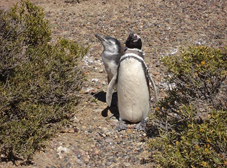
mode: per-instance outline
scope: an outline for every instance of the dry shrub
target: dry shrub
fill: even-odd
[[[205,46],[193,46],[186,50],[182,50],[181,54],[177,56],[165,57],[162,60],[167,70],[168,77],[166,77],[166,82],[171,86],[167,92],[167,96],[158,102],[158,106],[152,119],[150,125],[158,129],[160,134],[161,135],[149,141],[150,147],[156,150],[152,155],[154,161],[165,167],[227,167],[227,128],[226,124],[227,120],[226,96],[227,94],[226,89],[227,61],[227,54],[226,50],[221,50],[212,48]],[[223,106],[219,106],[221,101]]]
[[[56,44],[50,44],[51,37],[51,31],[48,26],[48,22],[44,18],[44,13],[42,9],[27,1],[23,1],[19,4],[16,4],[11,10],[5,13],[1,12],[0,19],[0,145],[1,160],[12,160],[21,159],[24,161],[30,161],[34,152],[42,147],[44,141],[53,135],[61,125],[65,123],[74,111],[79,99],[79,92],[81,88],[84,77],[78,63],[88,50],[73,42],[61,38]]]

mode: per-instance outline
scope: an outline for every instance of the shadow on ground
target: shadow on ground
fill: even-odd
[[[108,107],[108,106],[104,109],[102,110],[101,115],[104,117],[108,117],[108,110],[110,110],[110,111],[113,115],[114,116],[118,119],[119,119],[119,113],[117,105],[117,92],[114,92],[112,98],[112,100],[111,107]],[[98,100],[102,102],[106,102],[106,92],[102,91],[101,92],[95,93],[91,93],[92,96]]]
[[[108,117],[108,109],[113,115],[113,116],[117,118],[118,120],[119,118],[119,113],[117,103],[117,92],[114,92],[112,98],[112,100],[111,107],[106,106],[106,108],[101,111],[101,115],[104,117]],[[159,132],[157,126],[154,125],[149,122],[148,122],[146,126],[145,132],[146,132],[147,137],[152,138],[159,136]],[[105,104],[106,100],[106,92],[102,91],[95,93],[91,93],[91,95],[99,101],[104,102]],[[126,123],[129,125],[133,123],[131,123],[126,121]]]

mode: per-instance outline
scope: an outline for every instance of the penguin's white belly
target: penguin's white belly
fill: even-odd
[[[115,62],[113,61],[108,61],[104,62],[105,69],[108,75],[109,79],[110,80],[111,80],[113,76],[117,73],[117,66]]]
[[[126,120],[132,122],[138,122],[147,117],[150,110],[149,97],[149,92],[148,88],[144,71],[140,62],[137,60],[133,58],[128,58],[121,62],[118,75],[118,86],[117,90],[118,98],[118,105],[120,116],[121,119]]]

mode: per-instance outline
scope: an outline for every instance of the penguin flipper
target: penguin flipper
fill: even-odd
[[[117,79],[117,75],[118,74],[114,75],[109,84],[107,88],[106,99],[106,101],[109,107],[111,106],[112,99],[112,95],[114,90],[114,85],[115,87]]]
[[[148,71],[148,77],[151,83],[154,90],[155,98],[156,103],[158,100],[158,95],[157,91],[154,80],[153,79],[151,76],[151,75]]]

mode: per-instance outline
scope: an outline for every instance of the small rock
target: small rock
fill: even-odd
[[[113,142],[113,139],[112,138],[108,138],[104,141],[108,142],[106,143]]]
[[[106,166],[110,166],[112,163],[113,162],[108,162],[107,161]]]
[[[82,128],[82,129],[86,129],[87,127],[83,125]]]
[[[77,157],[79,160],[81,158],[81,154],[78,154]]]
[[[109,131],[108,130],[108,128],[104,127],[101,129],[105,132]]]
[[[87,163],[88,163],[90,159],[87,157],[85,159],[84,157],[84,162]]]
[[[98,72],[100,73],[104,73],[104,69],[102,69]]]
[[[100,79],[94,78],[90,81],[97,83],[99,80]]]
[[[99,154],[99,151],[96,147],[94,150],[94,154],[97,155]]]
[[[72,119],[73,122],[78,123],[79,121],[79,120],[75,115]]]
[[[80,149],[79,151],[82,156],[84,156],[86,154],[84,150]]]
[[[80,165],[82,164],[82,161],[80,159],[76,159],[76,163]]]
[[[129,163],[125,163],[123,164],[127,167],[131,166],[131,164]]]
[[[67,163],[66,168],[71,168],[72,167],[71,163]]]
[[[94,91],[94,88],[90,87],[86,88],[83,87],[82,89],[85,94],[90,93],[88,92]]]

